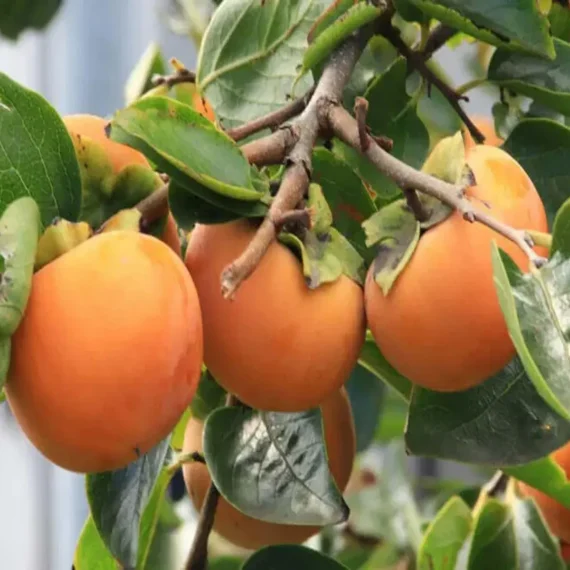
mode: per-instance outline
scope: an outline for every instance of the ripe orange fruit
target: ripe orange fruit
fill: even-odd
[[[196,111],[206,118],[213,122],[215,121],[215,115],[212,107],[208,101],[200,95],[200,93],[196,90],[195,90],[192,97],[193,104]]]
[[[520,492],[523,496],[533,498],[541,511],[552,533],[564,542],[570,542],[570,510],[549,496],[521,481],[517,481],[517,485]],[[550,455],[555,462],[563,469],[567,477],[570,477],[570,442],[555,451]],[[562,550],[568,552],[568,545]]]
[[[485,138],[484,144],[490,146],[500,146],[503,144],[504,140],[498,136],[495,129],[494,122],[491,118],[484,116],[475,116],[470,118],[475,125],[481,132]],[[463,124],[463,135],[466,149],[471,147],[477,144],[471,135],[468,129]]]
[[[424,234],[410,260],[386,297],[374,280],[371,265],[365,287],[365,300],[368,325],[379,348],[391,365],[417,385],[439,391],[459,391],[477,385],[504,367],[516,355],[500,308],[493,278],[490,243],[495,240],[498,246],[508,253],[523,271],[528,270],[528,259],[516,245],[482,224],[466,222],[458,212],[454,212],[450,217]],[[465,192],[475,207],[516,228],[547,231],[547,219],[543,204],[531,180],[519,164],[502,149],[485,145],[476,145],[466,151],[467,161],[478,183]]]
[[[561,540],[560,545],[561,551],[561,555],[562,559],[566,562],[570,562],[570,543],[567,543]]]
[[[215,516],[213,529],[221,536],[238,546],[249,549],[257,549],[271,544],[301,543],[320,531],[320,527],[270,523],[250,517],[235,508],[220,496]],[[341,389],[325,400],[321,406],[326,444],[330,471],[340,492],[344,491],[350,477],[356,452],[356,443],[354,423],[349,399],[345,390]],[[211,481],[206,465],[194,462],[184,464],[183,469],[184,478],[189,495],[196,509],[200,509]],[[195,419],[190,419],[186,429],[183,449],[184,453],[203,452],[202,440],[203,424]]]
[[[34,275],[31,295],[22,322],[12,339],[11,364],[6,385],[7,400],[24,433],[46,458],[67,470],[85,473],[123,468],[168,435],[194,396],[201,370],[203,347],[201,314],[196,290],[183,262],[163,243],[154,237],[134,232],[118,230],[96,235],[44,267]]]
[[[190,235],[185,261],[198,290],[204,322],[204,362],[219,383],[243,402],[256,409],[286,412],[302,411],[319,405],[325,398],[339,389],[348,378],[357,361],[364,340],[365,324],[362,288],[345,276],[311,291],[306,284],[299,261],[289,249],[277,242],[273,243],[252,275],[242,284],[233,301],[225,300],[221,294],[220,275],[223,269],[243,252],[254,235],[255,227],[247,221],[241,220],[223,224],[197,225]]]
[[[112,140],[106,136],[105,129],[108,121],[100,117],[88,114],[77,114],[61,117],[68,130],[72,135],[89,137],[104,147],[108,157],[112,164],[114,173],[118,173],[126,166],[132,164],[139,164],[145,166],[150,166],[148,161],[144,155],[132,148]]]

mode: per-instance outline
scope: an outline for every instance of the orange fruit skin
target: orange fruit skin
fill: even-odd
[[[365,286],[365,300],[368,325],[379,348],[391,365],[416,384],[437,391],[460,391],[475,386],[500,370],[514,357],[515,353],[500,307],[493,279],[491,252],[492,239],[506,251],[523,271],[528,271],[528,259],[516,245],[482,224],[466,222],[457,211],[424,234],[408,264],[386,297],[374,281],[372,264],[369,270]],[[467,150],[467,160],[478,183],[465,192],[475,207],[514,227],[547,232],[547,219],[543,204],[531,180],[517,162],[501,149],[485,145],[476,145]],[[537,252],[546,256],[546,250],[536,248]],[[481,201],[488,202],[489,209]]]
[[[75,114],[61,117],[69,132],[77,136],[85,136],[90,138],[101,145],[105,150],[109,159],[112,164],[114,173],[118,173],[126,166],[133,164],[139,164],[150,168],[150,164],[144,155],[132,148],[112,140],[107,137],[105,133],[105,128],[108,123],[108,121],[100,117],[88,114]]]
[[[562,559],[566,562],[570,562],[570,544],[565,542],[561,542],[560,545],[561,551],[561,555]]]
[[[134,232],[118,231],[96,235],[43,268],[34,275],[31,295],[22,321],[12,340],[11,364],[6,385],[7,400],[24,433],[47,459],[67,470],[84,473],[122,468],[167,436],[193,398],[200,375],[203,351],[201,314],[196,290],[183,262],[164,244],[154,237]]]
[[[196,89],[192,97],[194,108],[203,116],[212,122],[215,122],[215,115],[212,107],[206,99],[202,97]]]
[[[505,141],[496,134],[493,120],[485,116],[475,116],[470,119],[485,137],[484,145],[500,147],[503,143]],[[463,125],[463,136],[466,149],[473,147],[477,144],[466,127]]]
[[[564,506],[545,494],[521,481],[517,481],[517,485],[521,494],[526,497],[530,497],[534,499],[541,511],[552,533],[564,542],[570,542],[570,509]],[[552,459],[563,469],[567,477],[570,477],[570,444],[566,444],[551,454]],[[570,545],[561,544],[564,559],[568,561],[570,554]]]
[[[223,387],[251,407],[262,410],[293,412],[315,407],[344,384],[355,365],[364,340],[365,320],[362,288],[345,276],[311,291],[306,285],[299,261],[291,251],[277,242],[273,243],[252,275],[243,282],[233,301],[225,300],[221,294],[220,277],[222,270],[243,252],[254,235],[256,229],[246,221],[239,220],[223,224],[197,225],[191,232],[185,260],[198,290],[204,322],[204,363]]]
[[[220,497],[215,516],[213,529],[221,536],[235,545],[252,550],[275,544],[300,544],[320,531],[320,527],[270,523],[247,516]],[[330,471],[340,491],[344,492],[351,474],[356,452],[356,440],[352,412],[346,391],[341,389],[325,400],[321,407]],[[206,465],[194,462],[183,464],[183,475],[189,495],[196,509],[200,510],[211,481]],[[203,449],[202,442],[203,424],[195,419],[190,419],[186,429],[183,449],[185,453],[197,451],[202,453]]]

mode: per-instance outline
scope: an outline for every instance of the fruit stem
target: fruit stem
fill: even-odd
[[[530,236],[533,241],[535,245],[546,248],[550,250],[552,246],[552,235],[548,233],[541,232],[533,230],[527,230],[528,235]]]
[[[480,77],[466,82],[454,90],[459,95],[463,95],[471,90],[483,85],[487,82],[487,77]]]
[[[188,453],[181,454],[174,463],[167,468],[168,472],[171,474],[175,473],[182,466],[187,463],[193,463],[193,462],[205,464],[205,459],[203,455],[196,451]]]

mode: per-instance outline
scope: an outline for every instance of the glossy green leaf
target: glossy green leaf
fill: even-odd
[[[167,73],[167,66],[166,61],[158,44],[152,41],[148,46],[131,72],[127,80],[124,91],[126,105],[129,105],[153,87],[152,79],[155,74],[163,75]]]
[[[527,375],[518,356],[499,373],[477,386],[465,391],[453,393],[444,393],[413,387],[405,438],[408,451],[412,454],[427,457],[435,457],[467,463],[499,467],[521,465],[543,457],[566,443],[570,438],[570,423],[557,414],[539,395]]]
[[[539,270],[533,270],[524,275],[511,258],[493,243],[492,250],[492,259],[495,283],[500,304],[510,335],[527,373],[539,393],[550,406],[566,419],[570,419],[570,386],[566,380],[570,371],[570,354],[568,348],[568,325],[570,314],[568,310],[568,291],[570,287],[570,260],[565,260],[560,253],[556,254]]]
[[[517,570],[532,570],[536,569],[545,570],[565,570],[565,565],[560,557],[558,540],[554,539],[543,517],[535,503],[532,499],[516,500],[511,505],[514,515],[514,522],[516,537],[518,560]]]
[[[263,548],[254,553],[245,563],[242,567],[242,570],[291,570],[291,568],[317,570],[347,570],[346,567],[335,560],[308,547],[297,545],[276,545]]]
[[[472,517],[471,510],[460,497],[454,496],[443,506],[429,525],[424,534],[418,555],[418,570],[437,570],[447,568],[454,568],[460,550],[471,531],[472,525]]]
[[[540,12],[534,0],[409,0],[416,6],[427,14],[439,21],[487,43],[497,46],[508,46],[512,49],[520,49],[546,57],[553,57],[554,50],[549,32],[548,18]]]
[[[556,58],[551,60],[529,54],[515,53],[507,50],[499,49],[493,55],[489,65],[488,74],[488,79],[500,86],[533,99],[560,112],[565,115],[570,115],[570,44],[557,38],[553,40],[556,50]]]
[[[467,570],[478,570],[482,568],[499,568],[503,570],[518,570],[517,549],[515,531],[514,516],[510,507],[495,499],[489,499],[481,510],[476,520],[470,547]]]
[[[73,561],[73,570],[117,570],[117,563],[106,547],[96,527],[92,517],[88,516],[80,535],[75,551]]]
[[[148,521],[143,525],[141,519],[144,510],[152,498],[152,491],[160,475],[170,450],[169,441],[165,440],[122,470],[86,475],[87,495],[91,513],[97,529],[106,546],[113,555],[126,569],[135,568],[143,550],[148,546],[139,540],[139,533],[148,533],[151,525]]]
[[[330,525],[346,521],[349,511],[329,471],[323,433],[321,412],[318,408],[298,413],[261,412],[237,406],[218,409],[211,413],[205,422],[204,435],[204,453],[213,482],[228,502],[249,516],[269,522],[304,525]]]
[[[565,41],[570,41],[570,7],[567,5],[562,5],[566,0],[561,0],[561,3],[553,2],[551,8],[551,9],[548,15],[551,28],[551,32],[554,37],[558,37]]]
[[[31,0],[26,1],[20,0],[11,0],[0,2],[0,34],[11,40],[18,40],[22,33],[28,30],[42,30],[49,24],[58,12],[62,3],[61,0]]]
[[[205,420],[208,415],[215,409],[223,405],[226,396],[226,392],[215,379],[208,369],[204,369],[201,375],[197,390],[190,406],[192,416],[201,421]]]
[[[412,389],[412,385],[410,381],[395,370],[387,361],[378,348],[370,332],[371,331],[367,331],[365,341],[360,353],[358,362],[362,366],[374,374],[382,381],[396,390],[405,400],[409,400]]]
[[[275,110],[286,103],[307,46],[307,34],[314,21],[329,4],[329,0],[266,0],[262,3],[249,0],[225,0],[215,12],[202,41],[197,66],[197,81],[199,88],[214,107],[217,116],[225,128],[233,127]],[[303,94],[313,83],[308,74],[297,84],[296,91]]]
[[[566,165],[570,159],[570,128],[549,119],[526,119],[517,124],[501,147],[516,159],[532,180],[537,189],[545,206],[551,229],[557,211],[567,198],[570,178]]]
[[[368,448],[374,439],[375,434],[383,405],[386,388],[373,373],[359,364],[357,364],[354,369],[345,385],[350,401],[352,409],[355,427],[357,447],[357,452],[361,452]]]
[[[567,199],[559,209],[556,215],[553,226],[552,235],[552,244],[550,250],[550,256],[552,257],[556,252],[560,251],[564,257],[570,257],[570,199]]]
[[[41,95],[24,87],[10,79],[7,75],[0,73],[0,211],[18,197],[29,196],[35,199],[40,209],[42,225],[47,226],[56,217],[62,217],[70,221],[76,221],[81,207],[81,182],[79,169],[73,144],[66,128],[56,111]]]
[[[393,0],[394,7],[396,8],[398,14],[405,20],[411,22],[425,23],[429,22],[429,17],[412,3],[411,0]]]
[[[235,142],[192,108],[173,99],[152,96],[138,100],[130,106],[116,113],[111,123],[111,139],[132,146],[142,152],[173,178],[183,184],[187,178],[191,178],[218,194],[235,200],[258,201],[267,196],[254,187],[251,166]]]
[[[0,280],[0,336],[9,337],[16,331],[23,317],[32,288],[33,273],[41,226],[40,213],[37,203],[31,197],[21,197],[8,204],[0,216],[0,261],[1,265]]]
[[[362,257],[369,263],[374,256],[372,251],[365,245],[365,236],[361,223],[376,211],[376,207],[371,197],[359,176],[355,173],[350,165],[325,148],[319,147],[313,151],[313,180],[321,186],[333,214],[333,224],[350,242]]]

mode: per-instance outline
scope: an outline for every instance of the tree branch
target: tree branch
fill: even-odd
[[[434,197],[459,212],[469,222],[478,222],[492,229],[518,245],[536,267],[540,267],[547,261],[533,250],[533,241],[529,233],[525,230],[516,229],[498,220],[485,212],[477,210],[464,194],[465,189],[460,186],[451,184],[432,176],[412,168],[386,152],[376,144],[372,138],[366,151],[361,151],[358,125],[356,121],[345,109],[338,105],[330,105],[328,112],[328,118],[332,131],[341,140],[366,156],[375,167],[381,172],[392,179],[400,188],[412,188]]]
[[[401,37],[398,29],[391,25],[391,23],[387,23],[378,31],[397,49],[400,54],[406,58],[410,66],[416,69],[428,82],[428,84],[434,85],[448,101],[467,128],[475,141],[482,143],[485,141],[485,137],[472,121],[460,105],[461,100],[469,101],[466,96],[457,94],[451,87],[429,68],[422,52],[415,51],[408,47],[408,46]]]
[[[433,54],[446,44],[448,40],[455,36],[459,31],[444,24],[439,24],[431,33],[421,54],[424,61],[426,61],[431,58]]]
[[[226,133],[237,142],[255,133],[263,130],[267,128],[274,129],[288,120],[300,114],[306,107],[314,91],[312,87],[305,95],[294,100],[288,104],[275,111],[232,129],[228,129]]]
[[[241,151],[250,163],[259,166],[264,166],[277,164],[281,164],[298,140],[299,136],[297,129],[291,126],[287,126],[280,129],[270,135],[245,144],[241,147]]]

